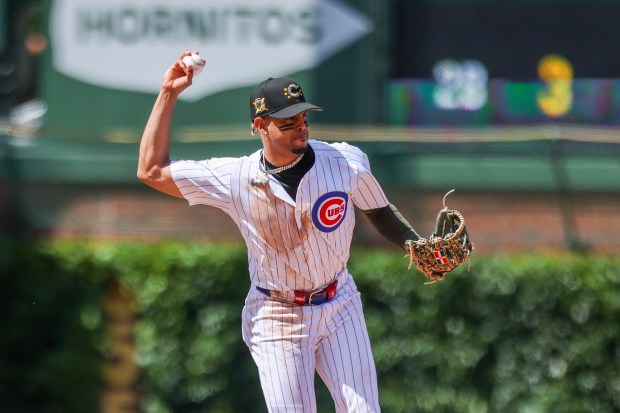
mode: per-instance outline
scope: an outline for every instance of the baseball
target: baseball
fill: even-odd
[[[205,59],[203,59],[200,55],[196,53],[192,53],[191,55],[186,56],[182,59],[183,63],[187,66],[193,66],[194,77],[195,76],[199,75],[202,71],[206,63]]]

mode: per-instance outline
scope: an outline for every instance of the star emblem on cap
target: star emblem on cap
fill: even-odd
[[[265,99],[264,97],[262,98],[256,98],[253,103],[254,106],[256,111],[255,113],[258,114],[267,110],[269,109],[265,106]]]

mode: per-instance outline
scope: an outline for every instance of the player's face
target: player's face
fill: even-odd
[[[298,155],[305,152],[307,148],[309,132],[308,129],[307,112],[305,111],[292,117],[283,119],[267,117],[266,121],[269,138],[269,142],[273,147],[272,149],[279,152],[284,151]]]

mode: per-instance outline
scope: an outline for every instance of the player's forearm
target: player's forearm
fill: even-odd
[[[177,97],[174,93],[162,90],[158,96],[144,130],[140,145],[140,149],[138,169],[138,176],[142,181],[149,180],[156,180],[161,178],[162,169],[170,165],[170,128]]]
[[[416,240],[420,238],[419,236],[409,223],[396,208],[394,205],[390,204],[387,207],[367,211],[363,211],[370,220],[372,224],[384,238],[398,246],[404,248],[405,241],[410,240]]]

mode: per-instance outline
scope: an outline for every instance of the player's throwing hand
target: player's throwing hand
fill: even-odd
[[[194,73],[194,68],[190,65],[186,65],[183,61],[184,57],[199,53],[196,51],[192,52],[186,51],[180,55],[179,59],[172,64],[165,73],[162,82],[162,90],[164,91],[171,92],[177,95],[180,93],[192,84]]]

